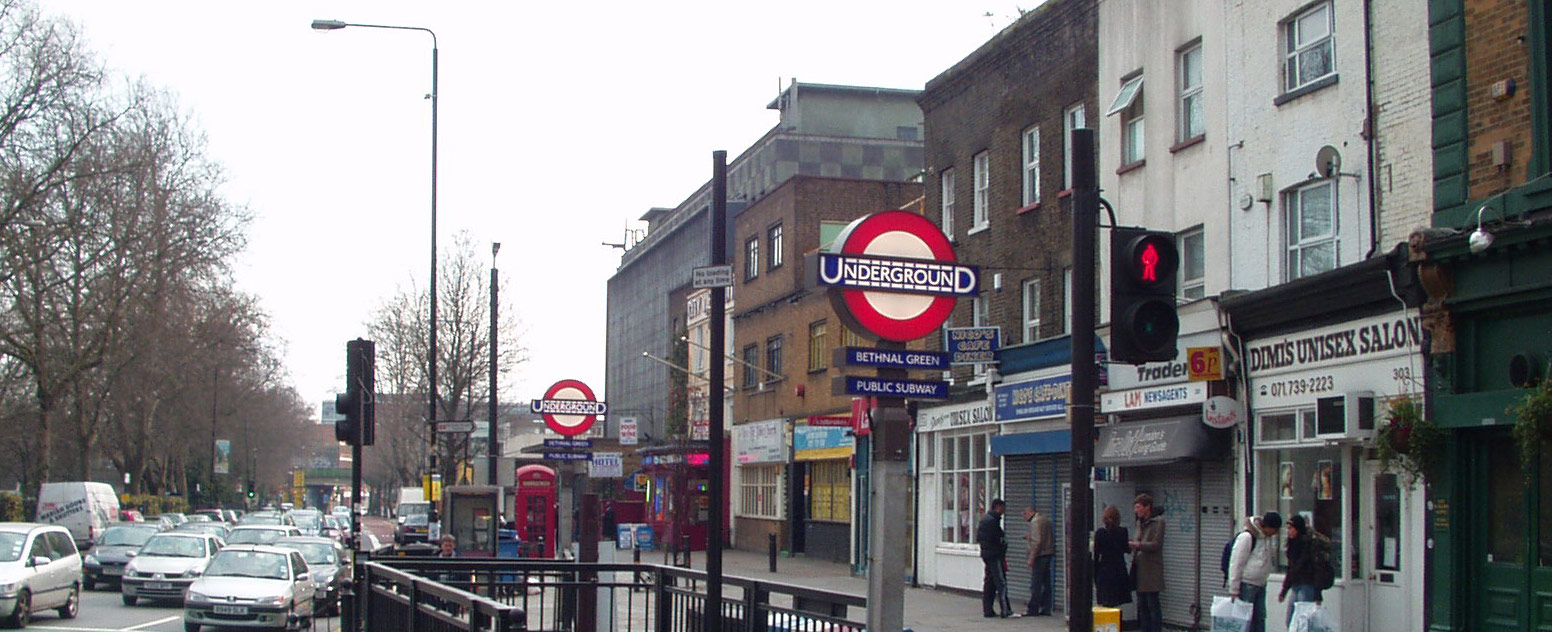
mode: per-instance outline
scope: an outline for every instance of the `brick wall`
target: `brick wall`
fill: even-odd
[[[1528,19],[1526,3],[1520,0],[1467,0],[1465,11],[1466,31],[1469,35],[1466,42],[1468,138],[1468,184],[1467,199],[1481,200],[1525,181],[1531,154],[1532,128],[1528,44],[1525,40]],[[1501,101],[1495,100],[1490,93],[1493,84],[1511,78],[1518,84],[1514,97]],[[1494,167],[1492,163],[1492,147],[1499,142],[1508,142],[1512,159],[1506,169]]]
[[[1427,13],[1416,9],[1415,0],[1377,0],[1372,9],[1374,16],[1385,16],[1372,22],[1372,42],[1374,94],[1374,122],[1377,172],[1374,176],[1380,215],[1380,249],[1385,250],[1406,239],[1414,229],[1430,226],[1432,203],[1433,155],[1431,148],[1432,127]]]

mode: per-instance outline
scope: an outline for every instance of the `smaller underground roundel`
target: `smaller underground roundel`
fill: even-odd
[[[904,341],[918,339],[934,332],[950,317],[958,297],[978,295],[979,269],[958,263],[951,243],[938,227],[921,215],[897,209],[874,213],[854,221],[842,231],[829,252],[819,254],[818,284],[830,287],[833,306],[852,329],[878,340]]]
[[[595,422],[597,417],[606,413],[607,407],[604,402],[597,401],[594,394],[586,384],[577,380],[565,379],[554,384],[545,393],[543,399],[532,400],[531,409],[533,413],[542,415],[546,423],[551,429],[564,436],[574,436],[587,432]]]

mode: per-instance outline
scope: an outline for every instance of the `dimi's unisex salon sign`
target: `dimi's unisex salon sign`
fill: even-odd
[[[1249,372],[1251,376],[1337,364],[1342,364],[1416,352],[1420,350],[1422,331],[1420,317],[1387,315],[1343,324],[1332,327],[1292,333],[1280,337],[1253,341],[1248,346]]]

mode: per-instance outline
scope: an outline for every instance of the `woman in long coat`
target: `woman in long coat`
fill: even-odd
[[[1126,528],[1119,525],[1120,517],[1118,509],[1113,506],[1106,506],[1103,512],[1103,527],[1095,531],[1093,560],[1094,564],[1095,597],[1098,604],[1107,607],[1116,607],[1132,601],[1130,583],[1125,557],[1128,551],[1129,534]]]

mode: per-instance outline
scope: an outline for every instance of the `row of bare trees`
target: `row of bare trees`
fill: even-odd
[[[74,24],[44,15],[25,0],[0,0],[0,476],[29,492],[49,480],[125,479],[134,492],[189,492],[197,483],[228,488],[245,471],[269,486],[279,485],[295,454],[309,410],[286,382],[262,312],[253,298],[235,290],[228,265],[243,246],[248,214],[219,195],[223,174],[206,154],[204,140],[169,94],[108,72],[84,47]],[[231,479],[210,479],[214,437],[233,441]]]

